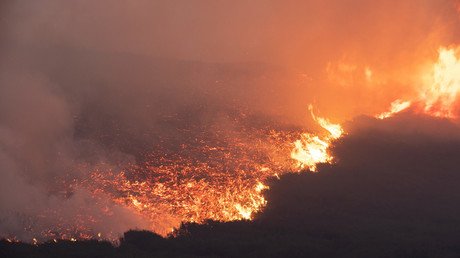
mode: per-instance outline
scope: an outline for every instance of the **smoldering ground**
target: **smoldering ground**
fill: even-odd
[[[92,225],[94,233],[100,232],[107,237],[114,233],[119,234],[130,228],[152,228],[147,222],[141,220],[133,212],[111,204],[109,200],[95,200],[85,189],[73,189],[61,181],[84,180],[93,169],[101,164],[107,169],[121,169],[124,165],[143,161],[150,152],[160,150],[173,154],[181,145],[192,144],[197,139],[212,141],[211,137],[221,137],[234,133],[243,128],[248,131],[252,128],[281,128],[285,126],[238,103],[243,100],[233,91],[215,81],[238,77],[229,83],[242,88],[241,79],[255,80],[268,72],[264,69],[243,68],[230,65],[213,65],[196,62],[183,62],[168,60],[153,60],[131,55],[117,55],[62,49],[60,57],[54,57],[45,48],[45,53],[34,54],[33,61],[29,63],[35,69],[3,69],[1,94],[2,144],[2,168],[5,172],[2,216],[3,234],[25,240],[67,228],[71,229],[68,236],[89,218],[63,220],[77,214],[88,214],[100,222],[105,215],[100,213],[107,205],[117,213],[107,217],[101,225]],[[169,219],[170,214],[164,214],[164,218],[158,218],[158,227]],[[13,61],[23,64],[25,59],[13,58]],[[91,75],[87,72],[98,70],[97,74]]]
[[[207,130],[209,125],[224,124],[233,130],[234,118],[244,114],[262,114],[262,126],[276,127],[279,119],[297,125],[302,124],[307,104],[314,101],[324,113],[336,118],[381,110],[394,96],[411,92],[414,78],[405,75],[416,74],[420,60],[430,59],[440,45],[456,42],[458,15],[452,1],[420,1],[376,3],[353,1],[349,3],[304,1],[275,2],[257,1],[238,6],[232,1],[192,3],[188,1],[123,3],[84,1],[73,3],[58,1],[3,1],[1,5],[0,80],[0,166],[1,174],[0,233],[30,241],[37,233],[56,227],[55,217],[43,218],[38,223],[33,220],[40,211],[58,207],[60,217],[67,218],[84,208],[86,214],[97,217],[107,203],[94,203],[89,194],[80,188],[70,192],[55,182],[66,179],[85,178],[88,169],[81,169],[82,162],[89,168],[102,162],[112,169],[134,161],[159,144],[175,146],[200,130]],[[146,227],[146,223],[122,208],[114,208],[117,215],[101,225],[92,225],[95,232],[120,233],[130,228]],[[364,72],[368,66],[373,72],[376,81],[369,81]],[[58,221],[59,226],[74,225],[74,221]],[[24,230],[31,217],[35,226]]]
[[[266,191],[268,205],[253,222],[217,223],[212,222],[202,226],[192,224],[184,225],[177,239],[168,240],[172,246],[178,242],[183,254],[216,256],[333,257],[445,257],[454,256],[460,252],[456,240],[459,236],[458,228],[460,224],[458,203],[460,194],[457,184],[460,179],[458,159],[460,148],[460,131],[458,125],[448,120],[414,114],[410,111],[386,120],[381,120],[370,117],[359,117],[345,125],[349,133],[334,144],[333,151],[337,164],[320,166],[317,173],[288,174],[270,184],[270,190]],[[148,245],[139,244],[138,248],[148,250]]]
[[[321,165],[318,173],[288,174],[272,182],[266,193],[269,205],[252,221],[226,222],[209,222],[203,225],[186,223],[171,238],[165,239],[148,232],[127,231],[118,248],[107,248],[104,244],[86,243],[80,250],[123,256],[135,252],[140,255],[219,256],[330,257],[448,257],[457,255],[460,251],[457,244],[460,210],[458,206],[460,195],[458,187],[459,175],[458,154],[460,150],[460,131],[458,125],[450,121],[406,112],[386,120],[380,120],[370,117],[358,117],[346,125],[349,133],[335,143],[333,150],[337,163],[333,165]],[[4,244],[4,252],[13,255],[20,254],[20,250],[27,250],[24,246]],[[44,255],[53,244],[32,248],[32,253]],[[73,248],[64,243],[54,245],[68,246],[60,250],[64,254]]]

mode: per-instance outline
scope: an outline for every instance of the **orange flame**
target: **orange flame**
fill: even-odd
[[[414,100],[405,100],[398,99],[392,102],[389,110],[375,116],[376,118],[383,119],[389,118],[402,111],[407,109],[412,106],[413,102],[419,102],[423,107],[423,112],[429,115],[440,117],[455,118],[455,113],[456,103],[460,89],[460,56],[460,47],[454,48],[448,48],[440,47],[438,60],[433,66],[431,76],[421,93],[419,98]],[[316,135],[308,133],[301,134],[301,139],[294,141],[294,148],[291,152],[291,158],[297,161],[299,169],[307,168],[315,172],[317,168],[317,164],[322,163],[331,163],[333,159],[328,150],[332,141],[341,137],[345,133],[339,124],[332,124],[327,119],[315,116],[311,104],[309,109],[314,120],[323,128],[328,131],[329,135],[325,137],[320,137]]]
[[[327,119],[315,115],[310,104],[309,110],[314,120],[325,130],[325,134],[299,133],[276,131],[251,132],[251,136],[264,136],[257,140],[260,144],[244,141],[237,138],[221,143],[199,146],[191,146],[190,153],[198,153],[207,158],[204,161],[196,158],[173,156],[152,155],[149,162],[140,166],[134,166],[123,172],[94,171],[88,181],[80,182],[80,186],[89,189],[96,196],[109,196],[113,203],[133,210],[133,215],[142,217],[151,222],[151,230],[164,234],[169,233],[182,222],[202,222],[208,219],[224,221],[250,219],[267,204],[262,191],[269,188],[264,184],[268,178],[277,177],[285,173],[304,170],[317,171],[318,164],[335,162],[329,150],[331,144],[345,134],[341,125],[332,123]],[[455,108],[460,85],[460,48],[439,48],[439,60],[432,66],[432,73],[417,97],[407,100],[398,99],[392,102],[389,110],[377,115],[376,118],[385,119],[411,107],[429,115],[451,118],[456,117]],[[49,235],[75,241],[81,238],[101,238],[103,234],[95,232],[91,236],[91,229],[84,230],[88,227],[82,227],[80,234],[69,235],[69,230],[61,230],[65,233]],[[373,75],[369,68],[367,73],[369,78]],[[37,245],[38,239],[34,238],[32,242]],[[104,232],[105,239],[111,237]],[[7,241],[15,241],[13,237]]]
[[[393,101],[391,104],[390,110],[382,113],[376,116],[377,118],[382,119],[388,118],[393,116],[398,113],[410,107],[412,103],[409,101],[403,101],[398,99],[398,100]]]
[[[415,103],[419,107],[414,111],[437,117],[443,117],[453,119],[457,117],[456,111],[457,105],[457,101],[460,89],[460,47],[455,47],[449,48],[441,47],[438,51],[439,54],[437,62],[433,64],[431,72],[422,85],[418,96],[410,100],[405,101],[398,99],[391,103],[391,107],[389,111],[380,114],[375,117],[382,119],[390,117],[410,107]]]
[[[303,133],[300,138],[294,142],[294,148],[291,152],[291,158],[297,161],[298,170],[307,168],[312,171],[316,171],[318,163],[330,163],[333,161],[333,157],[329,154],[328,149],[332,141],[341,137],[344,132],[340,125],[331,123],[325,118],[315,116],[312,105],[309,105],[309,110],[314,120],[330,134],[325,137],[320,137],[316,135],[308,133]]]
[[[439,50],[439,57],[437,63],[434,64],[432,73],[426,89],[421,94],[420,98],[424,105],[424,112],[433,116],[441,117],[454,118],[456,117],[455,110],[458,94],[460,90],[460,47],[454,48],[447,48],[441,47]]]

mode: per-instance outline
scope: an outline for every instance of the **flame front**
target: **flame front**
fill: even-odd
[[[375,116],[376,118],[381,119],[389,118],[400,112],[409,109],[415,102],[419,108],[415,108],[415,111],[438,117],[456,118],[456,104],[460,87],[460,47],[448,48],[440,47],[439,52],[438,61],[433,65],[429,79],[422,85],[419,96],[415,97],[410,100],[404,100],[398,99],[392,102],[389,110]],[[307,168],[315,172],[317,168],[317,164],[322,163],[330,163],[334,160],[328,150],[332,142],[345,134],[340,124],[332,124],[327,119],[315,116],[311,104],[309,108],[311,115],[316,122],[329,133],[327,136],[321,137],[315,134],[305,133],[300,136],[302,137],[294,142],[294,148],[291,153],[291,158],[297,161],[298,168],[303,169]]]
[[[164,235],[170,233],[172,229],[179,226],[181,222],[202,222],[209,219],[220,221],[227,221],[247,219],[252,219],[255,213],[262,209],[267,203],[262,192],[269,187],[263,183],[269,178],[292,170],[293,164],[288,155],[293,139],[300,134],[293,132],[282,133],[273,131],[253,132],[253,136],[258,135],[263,138],[254,143],[237,138],[222,139],[217,141],[197,143],[196,145],[182,146],[180,154],[166,155],[161,152],[149,154],[148,161],[140,165],[133,165],[120,172],[100,170],[94,171],[90,180],[84,184],[95,192],[102,191],[110,195],[116,204],[134,209],[137,214],[151,223],[150,229]]]
[[[291,153],[291,158],[297,161],[298,170],[307,169],[313,171],[317,171],[317,164],[322,163],[331,163],[333,159],[328,150],[329,147],[332,141],[341,137],[344,132],[341,125],[331,123],[325,118],[315,116],[312,105],[309,105],[309,110],[313,119],[324,129],[328,132],[328,136],[322,137],[309,133],[303,133],[300,138],[294,142],[294,147]]]
[[[455,47],[449,48],[441,47],[438,51],[439,54],[437,62],[433,64],[429,76],[422,82],[418,95],[409,100],[404,100],[398,99],[391,103],[390,110],[375,116],[380,119],[388,118],[412,106],[414,111],[432,116],[449,118],[453,119],[457,118],[457,101],[460,89],[460,47]]]
[[[95,191],[101,191],[111,194],[114,201],[120,205],[127,206],[137,211],[139,215],[151,221],[151,228],[158,233],[165,234],[169,233],[182,222],[202,222],[208,219],[227,221],[246,219],[252,219],[254,214],[261,210],[267,202],[263,195],[263,190],[268,189],[264,182],[269,178],[277,178],[281,175],[290,171],[316,170],[319,163],[330,163],[334,160],[328,149],[332,141],[341,137],[344,132],[340,125],[331,123],[327,119],[315,116],[312,105],[308,107],[313,118],[325,131],[326,136],[319,136],[315,134],[279,131],[272,130],[259,134],[270,136],[257,144],[250,143],[236,139],[232,139],[223,145],[188,146],[183,148],[192,148],[191,153],[199,153],[208,158],[204,160],[178,155],[168,157],[153,153],[147,162],[141,166],[133,166],[120,173],[107,173],[107,171],[95,171],[88,187],[93,187]],[[157,219],[159,218],[170,218],[166,221]]]
[[[331,163],[335,161],[329,149],[333,142],[345,134],[341,125],[332,123],[327,119],[315,115],[310,104],[309,110],[314,121],[324,129],[324,133],[318,134],[278,130],[256,130],[249,133],[251,141],[237,137],[219,137],[213,142],[197,139],[193,145],[182,145],[179,153],[167,155],[161,151],[149,154],[146,162],[130,165],[121,171],[114,171],[103,169],[94,170],[89,179],[75,183],[79,187],[89,190],[94,196],[94,200],[100,200],[107,196],[116,205],[129,209],[134,216],[138,216],[149,222],[149,229],[165,235],[169,233],[182,222],[202,222],[208,219],[223,221],[250,219],[268,203],[263,194],[263,190],[267,189],[266,183],[269,178],[277,177],[289,171],[317,171],[319,163]],[[379,119],[387,119],[402,111],[410,108],[417,112],[440,117],[455,118],[456,101],[460,87],[460,62],[459,58],[460,48],[440,48],[438,61],[434,64],[429,78],[421,86],[418,96],[406,100],[398,99],[392,102],[389,110],[375,116]],[[43,235],[53,238],[65,238],[73,241],[84,238],[102,238],[101,233],[92,229],[83,221],[80,228],[68,230],[62,229],[57,233],[43,232]],[[103,218],[91,218],[88,218],[94,225]],[[108,205],[103,214],[112,215]],[[104,237],[113,239],[118,236],[105,234]],[[8,241],[16,241],[13,236]],[[82,215],[76,218],[86,218]],[[37,237],[32,242],[37,243]]]

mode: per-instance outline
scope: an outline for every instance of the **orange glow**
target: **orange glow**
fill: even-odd
[[[460,47],[454,48],[447,48],[441,47],[439,50],[439,56],[438,61],[434,64],[430,78],[427,83],[425,90],[422,92],[420,97],[421,101],[424,105],[424,112],[434,116],[441,117],[456,118],[455,110],[458,93],[460,90],[460,62],[459,58],[460,54]]]
[[[452,118],[456,117],[455,111],[458,94],[460,90],[460,47],[454,48],[445,48],[441,47],[439,51],[438,61],[433,65],[430,78],[426,83],[418,99],[408,100],[404,100],[398,99],[392,102],[389,110],[375,116],[376,118],[383,119],[391,117],[400,112],[409,108],[416,102],[423,106],[423,112],[432,116]],[[301,139],[294,141],[294,148],[291,153],[291,158],[297,161],[298,166],[301,170],[307,168],[316,172],[317,164],[322,163],[331,163],[333,159],[328,150],[332,141],[341,137],[345,133],[339,124],[332,124],[327,119],[315,116],[310,105],[309,109],[314,120],[323,128],[328,131],[329,135],[325,137],[320,137],[316,135],[307,133],[302,134]],[[373,76],[370,70],[365,74],[369,77]]]
[[[268,189],[266,183],[269,178],[279,178],[285,173],[307,170],[316,172],[320,163],[334,163],[334,158],[329,149],[334,142],[345,134],[342,125],[331,123],[328,119],[314,115],[313,108],[310,104],[308,108],[313,119],[325,132],[317,134],[311,133],[268,129],[246,132],[250,137],[223,134],[210,140],[208,135],[204,135],[203,139],[196,139],[193,145],[182,144],[178,153],[168,154],[160,149],[156,152],[148,154],[144,163],[127,165],[120,172],[99,168],[93,170],[89,179],[73,183],[72,187],[79,187],[89,190],[96,201],[108,197],[114,207],[122,207],[150,223],[149,229],[164,235],[170,233],[183,222],[203,222],[209,219],[220,221],[249,220],[266,206],[267,202],[264,196],[264,190]],[[389,110],[374,116],[379,119],[385,119],[409,108],[431,115],[452,118],[456,117],[455,108],[458,92],[460,88],[460,71],[459,48],[439,48],[439,59],[432,67],[432,73],[421,89],[419,96],[406,100],[398,99],[392,102]],[[118,236],[105,232],[93,231],[90,225],[97,223],[98,219],[83,214],[76,217],[81,225],[76,229],[61,229],[57,232],[42,232],[45,236],[75,241],[79,239],[102,238],[116,240]],[[370,68],[366,68],[365,75],[368,80],[372,79],[373,74]],[[112,206],[107,206],[101,213],[110,215]],[[39,241],[35,238],[31,241],[35,244]]]
[[[335,124],[331,123],[328,119],[320,117],[315,116],[314,112],[313,114],[313,109],[312,105],[309,105],[309,110],[313,118],[319,125],[330,133],[330,137],[334,139],[341,137],[344,132],[340,124]]]
[[[318,163],[332,163],[333,157],[329,154],[328,149],[332,141],[341,137],[344,132],[340,125],[331,123],[326,119],[321,117],[316,117],[313,112],[313,107],[309,105],[310,112],[314,120],[323,128],[327,131],[329,135],[322,137],[308,133],[303,133],[300,138],[294,142],[294,148],[291,152],[291,158],[297,161],[298,169],[308,169],[312,171],[316,171]]]
[[[188,154],[166,155],[162,153],[151,153],[146,163],[139,165],[131,165],[121,172],[94,170],[89,181],[83,182],[82,186],[90,189],[96,195],[103,193],[108,194],[116,204],[132,209],[135,215],[151,222],[150,229],[165,236],[182,222],[202,222],[209,219],[220,221],[226,221],[250,219],[268,203],[262,193],[269,187],[264,183],[269,178],[292,171],[296,166],[289,156],[294,139],[300,134],[296,132],[271,131],[253,131],[253,137],[261,137],[255,143],[236,137],[230,137],[224,141],[207,142],[193,146],[183,146],[184,153],[192,153],[195,157]]]
[[[297,164],[299,169],[303,169],[307,168],[312,171],[316,171],[317,164],[322,163],[330,163],[333,157],[328,154],[328,150],[330,143],[326,140],[322,140],[317,136],[309,133],[305,133],[301,135],[301,139],[295,141],[294,144],[295,146],[291,153],[291,157],[298,162]]]
[[[453,119],[457,117],[456,111],[457,105],[458,94],[460,90],[460,47],[455,47],[449,48],[441,47],[438,51],[438,60],[432,65],[430,73],[421,84],[418,96],[406,101],[398,99],[391,103],[391,107],[389,111],[380,114],[375,117],[382,119],[390,117],[414,105],[414,111],[437,117],[453,118]]]
[[[410,107],[411,106],[411,102],[409,101],[402,101],[398,99],[391,103],[391,105],[390,110],[382,113],[376,116],[377,118],[382,119],[388,118],[393,116],[398,113]]]

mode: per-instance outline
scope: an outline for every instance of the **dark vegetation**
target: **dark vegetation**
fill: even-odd
[[[403,116],[383,122],[361,117],[351,125],[349,134],[336,144],[334,151],[340,161],[335,165],[325,165],[320,168],[320,173],[291,174],[271,183],[271,189],[266,193],[270,205],[253,221],[243,221],[224,223],[210,221],[204,225],[184,224],[176,233],[175,237],[163,238],[149,231],[129,231],[121,238],[119,246],[115,247],[109,243],[96,241],[45,243],[38,246],[22,243],[0,242],[0,256],[5,257],[456,257],[460,255],[460,187],[460,165],[459,161],[460,145],[457,127],[443,120]],[[401,123],[405,126],[394,129]]]

